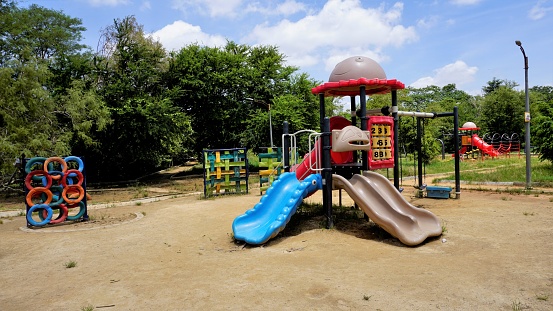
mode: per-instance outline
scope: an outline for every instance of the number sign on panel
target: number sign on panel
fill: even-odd
[[[394,166],[393,131],[393,118],[385,116],[371,116],[368,121],[368,128],[370,129],[371,137],[371,150],[368,155],[369,159],[369,169],[390,168]]]

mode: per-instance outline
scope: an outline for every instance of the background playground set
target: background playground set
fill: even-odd
[[[498,133],[491,135],[485,133],[481,139],[478,134],[479,128],[472,122],[467,122],[459,129],[461,132],[461,148],[459,152],[463,157],[461,158],[481,158],[483,161],[487,156],[493,158],[497,157],[501,155],[509,156],[513,153],[518,153],[519,157],[520,157],[521,144],[519,135],[516,133],[510,135],[505,133],[501,135]]]
[[[454,117],[454,150],[459,150],[459,131],[457,106],[453,112],[437,113],[405,112],[398,111],[396,90],[404,88],[404,84],[394,79],[389,80],[378,63],[366,57],[357,56],[349,58],[337,64],[327,82],[312,89],[312,93],[319,96],[321,121],[321,131],[301,130],[295,133],[288,133],[288,123],[284,124],[282,155],[283,173],[270,186],[255,206],[234,219],[232,226],[234,238],[252,244],[263,244],[282,231],[304,198],[321,189],[328,229],[333,226],[332,205],[332,190],[345,190],[358,207],[374,222],[406,245],[419,245],[428,238],[442,235],[441,221],[431,212],[412,205],[400,194],[398,164],[398,121],[400,116],[411,116],[420,118]],[[326,96],[350,96],[352,115],[351,121],[339,116],[329,118],[324,115]],[[366,111],[366,95],[389,93],[392,95],[391,116]],[[294,163],[296,135],[309,132],[310,150],[301,163]],[[460,198],[459,164],[460,153],[455,151],[455,197]],[[385,176],[369,171],[384,168],[394,168],[393,185]],[[435,197],[449,198],[450,187],[427,188],[431,191],[437,190],[447,192],[447,196],[441,195]],[[356,97],[359,97],[360,111],[360,123],[356,118]],[[416,136],[420,146],[421,135]]]

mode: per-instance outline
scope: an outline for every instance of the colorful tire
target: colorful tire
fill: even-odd
[[[66,173],[67,169],[67,164],[64,159],[63,159],[59,157],[49,157],[44,163],[44,170],[48,171],[49,174],[54,175],[54,176],[51,177],[55,180],[59,180]],[[56,162],[60,164],[61,168],[61,171],[63,174],[56,175],[52,174],[54,173],[58,174],[58,171],[48,170],[48,165],[53,162]]]
[[[69,185],[63,189],[62,196],[65,202],[69,204],[73,204],[78,203],[84,198],[85,192],[83,187],[79,185]],[[70,199],[68,196],[68,192],[70,192],[75,189],[77,190],[79,194],[77,199]]]
[[[63,191],[63,187],[61,186],[53,186],[49,189],[52,193],[52,201],[49,205],[52,207],[56,207],[64,203],[64,200],[62,195]]]
[[[81,218],[84,214],[86,210],[86,206],[84,202],[82,201],[77,204],[71,204],[67,206],[69,208],[67,209],[74,208],[78,205],[79,207],[79,212],[75,215],[69,215],[67,216],[67,220],[77,220]]]
[[[56,208],[52,208],[52,214],[54,209],[59,209],[60,211],[59,215],[54,220],[53,214],[49,223],[50,224],[57,224],[62,222],[65,221],[68,216],[68,209],[66,205],[65,204],[61,204]],[[42,221],[43,220],[47,218],[47,211],[48,210],[44,209],[41,214],[39,211],[39,219],[40,217]]]
[[[38,197],[39,195],[46,194],[46,199],[41,202],[43,204],[49,204],[52,200],[53,196],[52,192],[48,189],[43,187],[36,187],[31,189],[28,193],[26,197],[26,202],[28,206],[33,206],[36,204],[31,200],[35,197]]]
[[[67,170],[66,174],[63,177],[61,181],[61,183],[63,187],[67,187],[68,186],[67,181],[68,178],[72,178],[76,176],[77,178],[77,183],[71,183],[68,185],[77,185],[81,186],[84,180],[83,174],[78,170],[70,169],[72,170]]]
[[[28,173],[25,179],[25,187],[29,190],[30,190],[34,188],[31,184],[32,180],[37,180],[33,177],[40,177],[39,181],[40,180],[42,180],[43,186],[46,188],[50,188],[52,184],[52,179],[51,177],[46,171],[42,170],[35,170]],[[44,179],[46,179],[46,184],[44,184]]]
[[[47,158],[41,157],[33,157],[35,158],[31,158],[30,160],[26,162],[25,169],[25,171],[28,175],[32,170],[32,166],[38,163],[39,163],[43,164],[41,166],[42,170],[44,166],[44,162],[48,159]]]
[[[69,156],[64,159],[67,164],[68,168],[69,166],[69,162],[77,162],[78,168],[77,170],[80,172],[82,172],[84,168],[83,160],[78,157],[74,156]]]
[[[53,170],[49,170],[48,173],[52,179],[53,180],[57,181],[59,183],[63,177],[64,176],[65,176],[64,172],[60,171]]]
[[[53,212],[51,208],[46,204],[36,204],[31,207],[27,212],[26,218],[27,218],[28,223],[32,225],[33,226],[37,226],[37,227],[46,225],[50,222],[53,215]],[[48,212],[47,213],[46,217],[42,221],[38,222],[33,219],[31,214],[39,209],[43,209]],[[41,211],[37,213],[41,214]]]

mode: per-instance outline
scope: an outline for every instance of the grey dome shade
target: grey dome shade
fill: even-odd
[[[465,122],[462,126],[462,128],[476,128],[478,127],[474,124],[476,123],[470,122]]]
[[[356,80],[360,78],[375,79],[387,79],[386,75],[382,67],[375,61],[367,57],[361,56],[355,56],[346,59],[337,64],[331,73],[329,78],[329,82],[338,82],[341,80]]]

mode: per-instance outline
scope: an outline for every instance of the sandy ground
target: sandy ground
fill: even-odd
[[[463,190],[460,200],[441,200],[413,197],[411,188],[403,193],[412,203],[435,213],[442,221],[446,231],[442,237],[432,239],[417,247],[407,247],[361,218],[338,216],[335,229],[324,229],[324,219],[318,215],[296,215],[281,234],[263,246],[254,247],[233,241],[231,226],[233,219],[258,202],[260,197],[257,191],[241,196],[227,196],[206,200],[193,195],[154,202],[90,210],[91,221],[25,231],[25,217],[3,218],[0,227],[0,310],[435,310],[553,310],[553,198],[547,195],[527,195]],[[320,201],[320,196],[314,195],[308,199],[313,202]],[[70,261],[77,264],[72,268],[65,267]],[[344,206],[349,199],[344,192]]]

